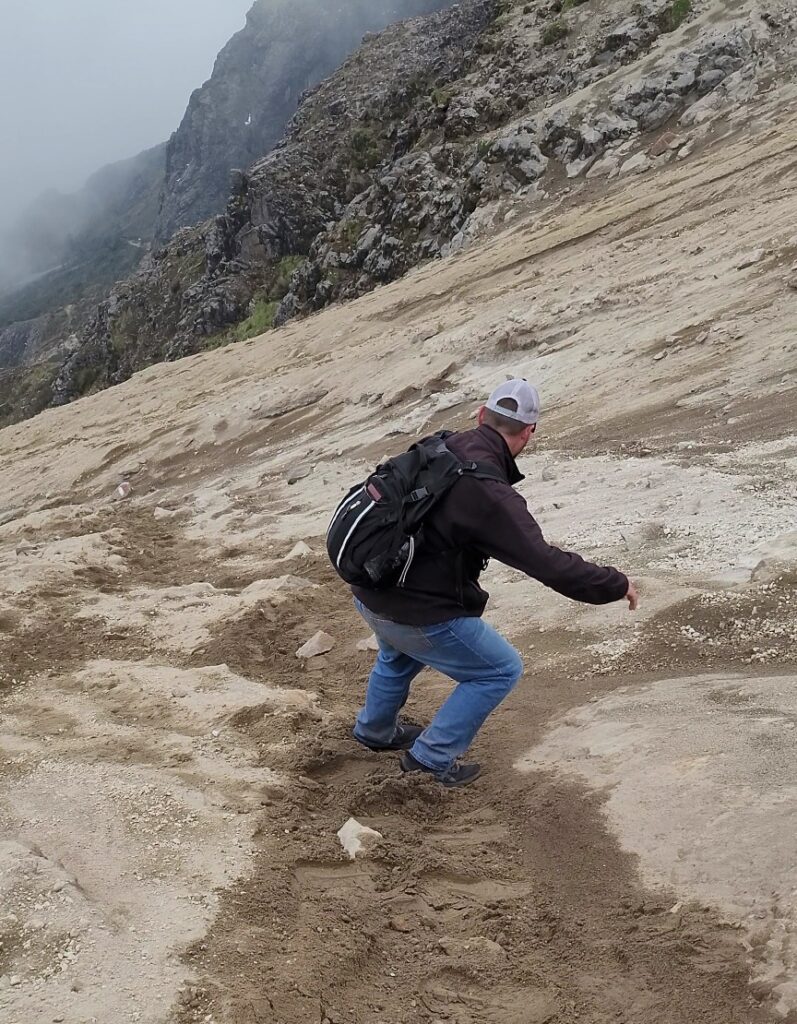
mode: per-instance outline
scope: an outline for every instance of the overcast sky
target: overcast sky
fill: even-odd
[[[215,56],[230,36],[242,27],[252,0],[0,0],[0,228],[12,220],[16,212],[47,187],[69,192],[79,187],[88,175],[105,164],[133,155],[166,139],[177,126],[193,89],[210,77]]]

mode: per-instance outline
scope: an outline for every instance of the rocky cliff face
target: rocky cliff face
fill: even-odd
[[[395,279],[423,260],[453,253],[502,218],[521,198],[531,212],[567,200],[580,190],[598,197],[611,180],[688,156],[715,125],[731,125],[734,111],[793,57],[794,19],[786,6],[761,17],[745,4],[712,9],[711,20],[684,0],[617,0],[594,11],[592,2],[525,4],[511,0],[469,0],[444,11],[394,26],[367,42],[333,75],[308,93],[282,140],[269,155],[235,177],[225,213],[197,227],[182,230],[146,262],[141,272],[117,288],[78,337],[53,386],[56,404],[123,380],[146,364],[241,339]]]
[[[3,253],[13,253],[17,276],[13,281],[6,280],[5,294],[0,297],[0,329],[14,322],[33,318],[65,304],[77,302],[94,289],[109,286],[135,268],[149,244],[155,228],[165,164],[165,143],[125,161],[107,166],[92,176],[80,191],[66,196],[54,191],[42,195],[22,216],[15,226],[2,241]]]
[[[451,0],[351,0],[338,4],[320,4],[315,0],[257,0],[247,16],[246,27],[222,49],[210,80],[193,94],[183,121],[169,143],[165,183],[157,229],[159,239],[169,239],[178,228],[194,225],[223,209],[230,191],[230,168],[246,168],[269,151],[282,135],[304,92],[335,70],[344,58],[358,46],[364,33],[377,31],[399,19],[435,11],[450,5]]]

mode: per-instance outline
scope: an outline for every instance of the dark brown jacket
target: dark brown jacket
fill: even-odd
[[[604,604],[622,599],[628,591],[628,579],[615,568],[598,566],[547,543],[521,495],[512,487],[523,478],[501,434],[485,424],[479,428],[451,436],[445,444],[461,459],[489,463],[499,468],[507,482],[462,477],[423,522],[424,542],[409,572],[404,587],[378,591],[353,588],[354,593],[375,615],[409,625],[431,625],[458,617],[482,615],[489,597],[477,580],[489,557],[519,570],[570,599],[593,604]]]

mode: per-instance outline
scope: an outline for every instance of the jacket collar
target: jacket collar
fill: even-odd
[[[509,449],[505,439],[498,431],[486,424],[482,424],[475,430],[491,453],[498,458],[500,466],[506,471],[509,484],[513,486],[525,478],[518,468],[516,461]]]

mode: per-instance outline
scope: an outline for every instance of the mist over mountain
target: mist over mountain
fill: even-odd
[[[59,220],[74,233],[84,197],[75,199],[92,173],[105,165],[127,161],[165,141],[178,123],[192,90],[209,76],[219,49],[242,24],[252,0],[139,0],[134,4],[117,4],[102,0],[39,0],[34,4],[0,4],[0,130],[3,158],[0,162],[0,286],[60,262],[61,253],[50,253],[46,243],[60,241]],[[40,253],[32,244],[20,246],[15,223],[32,221],[31,235],[41,235]]]

